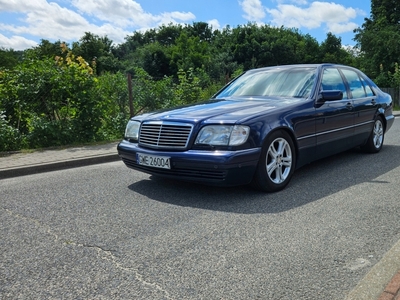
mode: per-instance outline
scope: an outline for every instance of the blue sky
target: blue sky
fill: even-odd
[[[22,50],[35,46],[43,39],[53,42],[60,40],[70,43],[79,40],[87,31],[101,36],[107,36],[116,44],[124,42],[124,38],[134,32],[158,27],[163,24],[175,23],[188,24],[195,22],[207,22],[215,29],[222,29],[228,25],[234,27],[251,22],[279,27],[296,28],[303,34],[309,34],[321,42],[325,40],[327,32],[331,32],[342,39],[342,46],[355,45],[353,29],[362,26],[365,17],[370,17],[371,0],[333,0],[329,1],[295,0],[142,0],[0,0],[0,48]]]

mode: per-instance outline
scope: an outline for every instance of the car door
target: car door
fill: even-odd
[[[343,67],[339,69],[343,74],[348,84],[349,88],[349,93],[353,101],[354,113],[354,137],[352,140],[354,147],[362,143],[367,139],[371,132],[377,108],[376,97],[373,92],[371,88],[363,78],[361,74],[352,69]]]
[[[322,72],[323,72],[320,86],[320,91],[339,90],[343,92],[343,100],[326,101],[316,106],[316,125],[317,149],[316,153],[318,159],[348,149],[351,143],[351,139],[354,133],[354,114],[352,101],[348,95],[348,89],[342,76],[337,67],[325,67]]]

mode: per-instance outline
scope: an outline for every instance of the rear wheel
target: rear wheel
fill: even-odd
[[[295,168],[295,150],[293,142],[289,134],[284,131],[274,131],[267,139],[262,149],[261,155],[254,178],[253,179],[252,185],[258,189],[269,192],[275,192],[281,190],[289,183]]]
[[[385,130],[383,122],[381,117],[379,116],[378,116],[375,121],[371,134],[366,143],[366,144],[361,147],[363,151],[365,151],[369,153],[375,153],[379,152],[382,148],[384,140],[384,134]]]

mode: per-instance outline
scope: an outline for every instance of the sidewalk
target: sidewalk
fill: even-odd
[[[6,154],[0,157],[0,180],[2,179],[39,173],[88,165],[120,160],[116,148],[118,143],[116,142],[101,145],[76,147],[61,149],[43,150],[35,151],[30,153],[18,152],[11,154]]]

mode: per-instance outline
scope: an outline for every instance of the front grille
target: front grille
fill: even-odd
[[[146,122],[142,124],[139,135],[139,145],[146,146],[154,148],[161,148],[186,149],[189,139],[193,126],[190,124],[186,124],[167,122]]]

